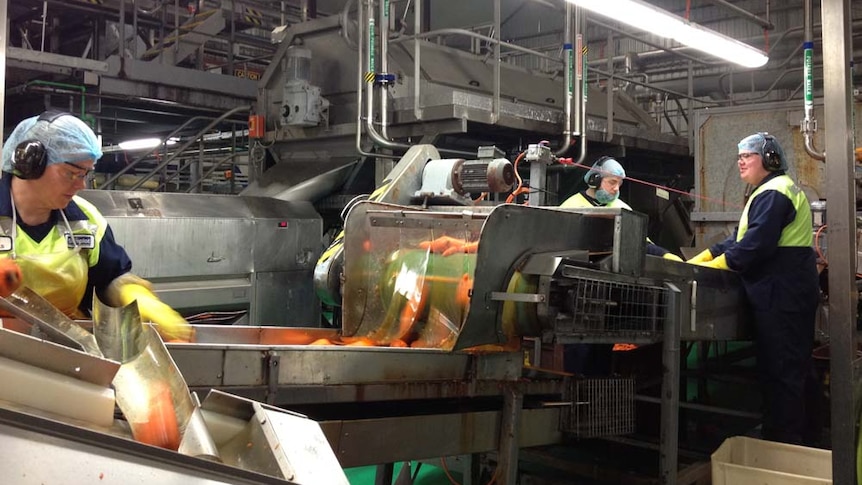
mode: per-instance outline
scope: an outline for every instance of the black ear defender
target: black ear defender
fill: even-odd
[[[12,174],[19,178],[29,180],[40,178],[44,173],[47,166],[47,151],[41,141],[33,139],[20,142],[15,148],[11,162],[12,170]],[[49,110],[42,113],[37,120],[37,122],[46,121],[50,124],[62,116],[69,115],[71,113],[53,110]]]
[[[595,162],[592,169],[590,169],[594,172],[590,174],[587,180],[587,185],[592,188],[599,188],[601,185],[603,176],[601,170],[604,163],[608,160],[612,158],[608,156],[602,156]]]
[[[761,151],[762,157],[762,163],[765,170],[772,172],[779,171],[782,167],[781,158],[775,147],[776,142],[774,137],[766,133],[760,133],[764,138],[764,143]]]

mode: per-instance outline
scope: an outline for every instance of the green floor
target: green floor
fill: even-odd
[[[420,468],[419,473],[413,485],[450,485],[451,483],[446,476],[444,471],[441,467],[433,466],[423,463]],[[351,485],[371,485],[375,484],[376,466],[352,468],[344,470]],[[403,464],[399,463],[395,465],[393,475],[393,483],[397,477]],[[461,482],[461,474],[456,472],[451,472],[454,479],[459,483]],[[411,472],[416,473],[415,462]]]

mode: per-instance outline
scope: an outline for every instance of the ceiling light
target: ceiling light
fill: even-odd
[[[768,61],[768,57],[763,51],[694,23],[640,0],[567,0],[578,6],[607,17],[659,36],[672,39],[682,44],[745,67],[754,68],[763,66]]]
[[[162,144],[162,140],[158,138],[146,138],[142,139],[138,139],[125,141],[118,144],[121,149],[133,151],[134,150],[141,150],[154,148]],[[176,138],[171,138],[167,140],[167,145],[172,145],[176,143]]]

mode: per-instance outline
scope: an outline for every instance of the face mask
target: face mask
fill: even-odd
[[[596,199],[600,204],[606,205],[612,202],[618,198],[619,193],[611,194],[603,189],[598,189],[596,192]]]

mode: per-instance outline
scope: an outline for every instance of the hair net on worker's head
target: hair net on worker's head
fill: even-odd
[[[602,178],[610,176],[616,176],[624,179],[626,176],[625,171],[620,163],[614,159],[609,157],[603,157],[596,161],[584,177],[589,187],[595,188],[595,198],[600,204],[605,205],[609,204],[619,197],[619,191],[611,193],[601,188],[601,184]]]
[[[760,132],[743,138],[738,144],[738,152],[754,152],[760,154],[765,161],[767,152],[773,152],[779,157],[780,163],[778,170],[787,170],[787,163],[785,154],[782,147],[774,137],[766,133]]]
[[[590,184],[591,178],[597,174],[602,177],[609,176],[618,176],[624,178],[626,177],[625,170],[619,162],[612,158],[604,158],[596,162],[588,172],[584,175],[584,181]]]
[[[620,163],[612,158],[605,158],[604,160],[600,160],[593,164],[593,167],[584,176],[584,182],[589,184],[591,179],[597,174],[602,177],[614,176],[619,177],[626,178],[626,171]]]
[[[55,118],[51,121],[47,119],[39,120],[38,116],[25,119],[18,124],[4,144],[2,152],[2,171],[12,173],[12,160],[15,149],[20,143],[27,141],[39,141],[46,148],[46,165],[67,162],[77,163],[89,160],[97,161],[102,155],[101,146],[95,134],[89,126],[73,115],[63,115]]]

